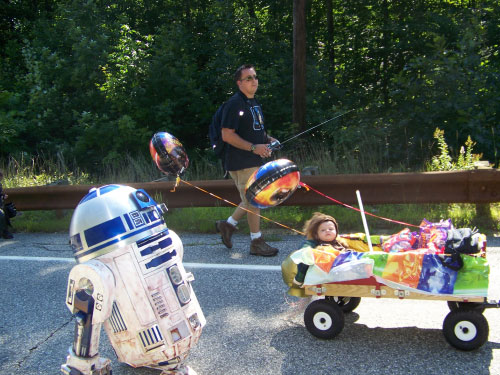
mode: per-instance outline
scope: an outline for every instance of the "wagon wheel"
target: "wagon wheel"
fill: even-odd
[[[361,299],[362,298],[358,297],[328,296],[327,295],[326,300],[336,304],[339,306],[344,313],[348,313],[352,312],[355,308],[357,308],[361,301]]]
[[[334,304],[325,300],[316,300],[308,305],[304,313],[304,320],[307,330],[313,335],[319,338],[326,339],[331,339],[338,335],[344,329],[344,315],[340,307],[336,304]]]
[[[474,350],[482,346],[487,341],[489,332],[489,326],[485,317],[480,313],[474,310],[460,310],[451,311],[446,317],[443,323],[443,333],[448,343],[458,349],[466,351]]]
[[[482,313],[486,310],[483,304],[478,302],[465,302],[451,301],[447,301],[448,306],[450,310],[451,311],[455,311],[459,309],[464,310],[473,310]]]

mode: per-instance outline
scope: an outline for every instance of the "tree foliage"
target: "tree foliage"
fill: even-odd
[[[207,128],[213,111],[236,90],[231,75],[238,65],[249,62],[255,63],[260,79],[259,99],[263,106],[268,130],[282,141],[298,133],[298,125],[292,123],[293,2],[284,0],[165,0],[161,1],[45,0],[35,2],[17,1],[3,2],[0,23],[0,158],[21,153],[26,155],[61,154],[84,170],[97,171],[104,162],[112,162],[128,154],[148,154],[148,139],[158,130],[168,131],[181,140],[190,155],[209,155]],[[356,111],[296,141],[297,148],[306,140],[362,161],[368,153],[379,155],[380,171],[396,167],[419,168],[434,155],[434,128],[446,130],[450,152],[457,154],[470,135],[475,141],[475,150],[493,163],[498,164],[500,74],[500,4],[495,0],[457,1],[416,0],[412,1],[376,0],[359,1],[309,0],[307,4],[307,122],[312,126],[350,108]]]

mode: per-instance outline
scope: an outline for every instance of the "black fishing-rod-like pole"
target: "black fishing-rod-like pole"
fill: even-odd
[[[278,142],[280,141],[272,142],[268,147],[272,150],[279,150],[282,146],[284,144],[308,132],[327,123],[345,115],[353,111],[353,109],[352,109],[348,111],[329,119],[306,130],[300,133],[295,135],[280,143]]]

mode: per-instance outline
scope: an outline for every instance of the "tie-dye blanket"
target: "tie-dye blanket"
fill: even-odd
[[[425,249],[413,250],[397,253],[388,253],[381,251],[366,252],[348,251],[340,252],[324,246],[315,248],[307,247],[293,252],[289,257],[291,261],[285,261],[282,266],[283,276],[285,281],[285,274],[295,265],[301,263],[309,265],[303,285],[315,285],[327,283],[362,279],[374,276],[378,282],[394,288],[408,290],[420,293],[438,295],[475,296],[487,296],[488,288],[489,266],[487,261],[484,257],[461,254],[463,265],[459,270],[453,269],[443,263],[448,256],[441,254],[429,254]]]

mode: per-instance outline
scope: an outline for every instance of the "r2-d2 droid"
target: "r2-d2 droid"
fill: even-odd
[[[61,366],[61,373],[75,375],[108,375],[112,373],[110,360],[100,357],[98,351],[101,326],[103,326],[119,361],[124,362],[133,367],[150,367],[162,370],[164,374],[195,374],[184,362],[189,351],[198,341],[206,320],[191,286],[192,274],[186,272],[182,263],[183,246],[179,237],[166,226],[162,216],[168,210],[164,204],[158,205],[144,190],[120,185],[109,185],[98,188],[93,188],[80,202],[76,208],[70,226],[70,241],[77,263],[69,274],[66,298],[66,305],[76,318],[74,341],[69,350],[66,363]]]

